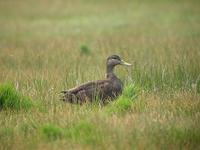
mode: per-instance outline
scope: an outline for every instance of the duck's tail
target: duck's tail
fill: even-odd
[[[74,94],[69,91],[61,91],[61,96],[60,100],[64,101],[65,102],[76,104],[78,103],[78,99],[75,94]]]

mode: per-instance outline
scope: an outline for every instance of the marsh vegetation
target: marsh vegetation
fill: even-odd
[[[200,143],[200,54],[200,17],[199,0],[178,0],[174,1],[170,0],[141,1],[119,0],[102,1],[94,0],[82,0],[66,1],[62,0],[50,1],[39,1],[29,0],[11,1],[0,1],[0,113],[0,149],[120,149],[200,149]],[[70,88],[88,81],[102,79],[105,73],[105,60],[109,54],[117,54],[134,65],[128,70],[118,67],[114,70],[126,85],[122,95],[115,101],[103,107],[97,103],[80,106],[67,104],[60,101],[58,94],[61,90]]]

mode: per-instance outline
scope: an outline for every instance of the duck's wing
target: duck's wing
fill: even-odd
[[[69,102],[73,103],[74,101],[74,99],[79,99],[79,101],[83,101],[88,98],[91,98],[95,92],[105,93],[106,91],[110,91],[110,90],[112,86],[111,84],[112,84],[110,80],[104,79],[106,80],[101,80],[89,82],[76,87],[71,89],[62,91],[61,93],[65,94],[64,95],[63,100]]]
[[[95,88],[103,88],[103,87],[107,88],[110,84],[110,80],[106,80],[106,79],[104,80],[100,80],[89,82],[86,83],[81,85],[67,90],[61,91],[61,93],[71,93],[75,94],[82,90],[87,90]]]

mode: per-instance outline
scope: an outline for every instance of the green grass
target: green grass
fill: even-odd
[[[90,52],[91,51],[87,45],[81,45],[80,48],[81,55],[82,54],[88,55]]]
[[[98,126],[96,126],[93,124],[87,121],[80,121],[74,124],[74,125],[70,127],[65,129],[65,132],[67,139],[71,139],[73,142],[78,143],[76,142],[90,145],[98,146],[96,145],[101,144],[103,138],[103,134],[98,128]]]
[[[109,106],[105,108],[107,112],[112,114],[113,113],[123,113],[131,110],[132,106],[135,102],[136,97],[140,94],[140,88],[133,84],[129,84],[131,85],[127,85],[124,89],[122,95],[113,102],[109,104]]]
[[[47,125],[45,125],[42,127],[42,131],[44,135],[48,140],[52,141],[58,139],[60,139],[62,136],[62,130],[58,127],[51,124]]]
[[[8,127],[3,127],[5,128],[1,128],[0,133],[0,140],[2,145],[1,148],[5,149],[9,149],[13,146],[11,146],[13,142],[12,141],[14,137],[14,133],[13,129]]]
[[[106,108],[109,114],[110,113],[118,113],[122,112],[120,113],[125,112],[131,110],[131,108],[132,100],[131,100],[127,98],[121,97],[119,98],[114,102],[111,104],[110,105],[108,108]]]
[[[0,149],[200,149],[200,143],[199,131],[200,111],[200,41],[200,17],[199,0],[156,0],[152,1],[146,0],[142,1],[120,0],[72,0],[40,1],[29,0],[11,1],[0,1],[0,4],[0,93]],[[109,54],[118,54],[126,61],[134,65],[128,68],[118,67],[114,71],[124,84],[124,92],[119,98],[105,106],[100,105],[97,103],[80,106],[66,104],[59,100],[59,91],[70,88],[85,82],[104,78],[105,72],[105,61]],[[14,84],[4,84],[10,82]]]
[[[25,96],[24,96],[17,91],[12,85],[12,84],[7,83],[5,84],[0,85],[0,109],[5,109],[18,110],[22,109],[27,110],[31,108],[32,104],[29,98]]]

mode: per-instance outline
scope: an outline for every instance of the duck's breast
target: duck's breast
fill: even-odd
[[[117,95],[121,94],[123,89],[123,85],[121,81],[118,79],[114,81],[113,84],[113,92],[117,94],[115,95]]]

